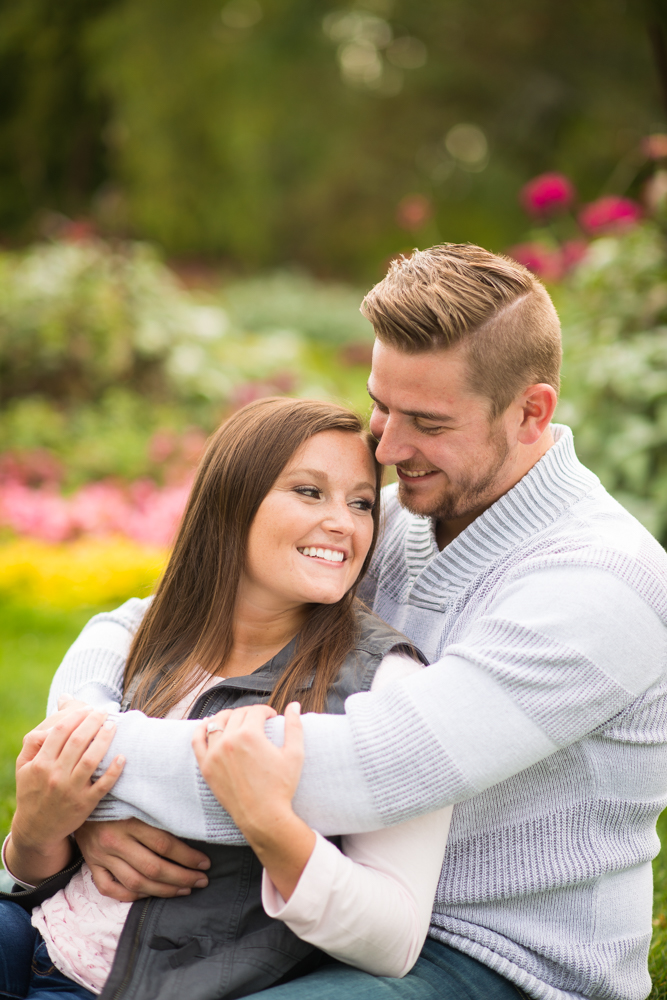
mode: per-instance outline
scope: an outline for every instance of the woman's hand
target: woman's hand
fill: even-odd
[[[50,720],[55,724],[48,728],[37,728],[26,735],[16,766],[17,809],[12,824],[12,835],[7,848],[7,863],[13,875],[28,883],[39,883],[66,866],[71,855],[71,846],[68,838],[87,818],[104,795],[113,787],[123,768],[125,758],[117,757],[98,781],[93,782],[92,777],[115,735],[115,724],[106,720],[106,713],[81,708],[59,713]]]
[[[303,764],[303,738],[299,703],[293,703],[285,709],[285,734],[283,747],[276,747],[264,734],[264,722],[276,715],[275,710],[263,705],[225,711],[202,722],[193,736],[193,747],[203,776],[218,800],[229,813],[256,853],[283,898],[289,899],[315,846],[315,834],[293,811],[292,802],[300,777]]]

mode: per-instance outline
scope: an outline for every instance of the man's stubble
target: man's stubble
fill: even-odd
[[[488,507],[497,498],[497,485],[500,474],[507,460],[510,450],[506,435],[501,424],[490,427],[489,440],[492,450],[493,460],[482,474],[471,469],[468,473],[455,483],[449,483],[437,498],[427,507],[415,504],[410,485],[400,480],[398,496],[399,501],[410,513],[434,518],[438,521],[448,521],[469,516]]]

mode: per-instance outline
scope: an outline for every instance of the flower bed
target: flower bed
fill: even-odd
[[[66,610],[87,607],[111,606],[119,604],[131,596],[145,597],[151,592],[167,559],[168,549],[155,545],[140,544],[123,536],[109,536],[105,538],[83,537],[67,543],[52,543],[30,538],[19,538],[0,544],[0,595],[26,606],[42,606]]]

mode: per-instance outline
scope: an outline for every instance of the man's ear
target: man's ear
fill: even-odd
[[[535,444],[550,425],[558,400],[557,393],[551,385],[545,383],[541,383],[528,387],[518,402],[523,412],[523,417],[518,430],[518,440],[525,445]]]

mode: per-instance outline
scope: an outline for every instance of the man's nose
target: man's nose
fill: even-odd
[[[376,458],[382,465],[395,465],[408,460],[414,455],[415,449],[408,439],[407,429],[399,418],[382,414],[383,421],[379,436],[371,420],[371,430],[379,440],[376,452]]]

